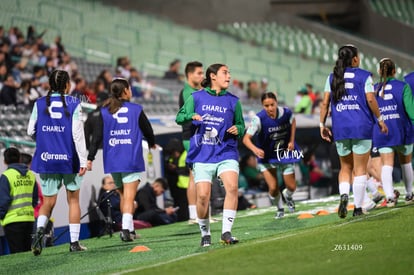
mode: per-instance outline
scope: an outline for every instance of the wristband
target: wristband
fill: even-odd
[[[319,125],[320,128],[325,128],[325,127],[324,123],[320,122]]]

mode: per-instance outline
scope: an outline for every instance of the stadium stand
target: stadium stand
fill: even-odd
[[[378,13],[386,17],[392,18],[406,24],[414,26],[414,19],[413,15],[414,11],[414,1],[410,0],[396,0],[392,1],[382,0],[370,0],[370,4],[373,10]]]

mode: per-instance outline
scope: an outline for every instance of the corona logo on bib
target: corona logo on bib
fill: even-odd
[[[41,155],[41,157],[42,161],[47,162],[49,160],[68,160],[68,158],[67,154],[52,154],[48,152],[43,152]]]
[[[118,115],[123,114],[124,114],[128,112],[128,108],[126,107],[121,107],[114,115],[113,113],[113,118],[117,120],[117,123],[122,124],[124,124],[128,122],[128,117],[123,117]]]

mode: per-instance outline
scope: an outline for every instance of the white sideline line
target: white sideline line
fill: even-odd
[[[183,256],[167,261],[158,263],[148,266],[140,267],[135,269],[131,269],[116,273],[111,274],[118,275],[133,272],[156,267],[175,262],[203,254],[207,253],[209,251],[205,251]],[[385,210],[383,212],[372,215],[367,215],[361,216],[364,218],[353,220],[336,225],[332,225],[327,228],[333,228],[338,227],[365,220],[369,218],[380,216],[389,212],[396,211],[402,209],[399,207],[397,208],[393,208]],[[251,244],[257,244],[265,242],[283,239],[296,236],[303,234],[309,233],[309,230],[304,230],[299,232],[275,237],[271,238],[267,238],[260,240],[252,241]],[[235,246],[238,247],[240,246]]]
[[[340,224],[334,225],[331,227],[339,227],[353,223],[363,221],[370,218],[380,216],[384,214],[387,214],[388,212],[397,211],[403,208],[399,207],[397,208],[395,208],[387,209],[382,212],[376,214],[370,215],[372,214],[366,214],[361,216],[361,218],[345,222]]]
[[[157,263],[149,266],[140,267],[135,269],[131,269],[123,271],[116,273],[111,273],[114,275],[118,275],[127,273],[132,272],[143,270],[148,268],[152,268],[175,262],[180,260],[193,257],[199,255],[207,253],[209,251],[204,251],[206,252],[200,252],[188,255],[183,256],[164,262]]]

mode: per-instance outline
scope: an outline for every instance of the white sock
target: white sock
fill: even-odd
[[[125,229],[130,230],[130,226],[132,222],[133,225],[133,218],[132,214],[126,213],[122,215],[122,229]]]
[[[222,233],[229,232],[231,232],[235,217],[236,217],[236,210],[224,209],[223,210],[223,220],[222,229]]]
[[[69,224],[70,237],[71,243],[75,242],[79,240],[80,228],[80,224]]]
[[[210,223],[209,219],[198,219],[198,222],[201,233],[202,238],[203,237],[207,235],[211,235],[210,232]]]
[[[367,176],[365,175],[361,175],[363,176],[356,176],[354,177],[353,186],[354,202],[355,208],[361,208],[363,204],[364,200],[364,194],[366,191],[366,186]]]
[[[349,182],[340,182],[339,185],[339,191],[340,195],[345,194],[349,195],[350,190],[350,186]]]
[[[370,177],[367,181],[367,186],[369,191],[372,195],[374,198],[378,193],[378,191],[376,186],[374,182],[374,178],[372,177]]]
[[[413,170],[411,162],[406,164],[403,164],[401,165],[402,173],[403,180],[405,185],[406,193],[408,195],[412,193],[413,179]]]
[[[384,165],[383,167],[382,165],[381,175],[381,179],[383,187],[383,189],[386,195],[387,199],[394,199],[394,193],[392,174],[393,168],[392,166]]]
[[[284,208],[283,205],[283,201],[280,191],[279,193],[275,198],[275,199],[277,203],[277,207],[278,209],[282,209]]]
[[[286,189],[286,193],[285,191],[286,195],[286,197],[290,199],[291,199],[293,194],[294,194],[294,191],[290,191],[289,189]]]
[[[275,197],[274,197],[269,194],[268,195],[268,196],[272,206],[276,205],[275,204]]]
[[[197,218],[196,205],[190,205],[188,206],[189,212],[189,219],[193,219],[195,220]]]
[[[38,215],[37,224],[37,228],[42,227],[46,227],[48,221],[48,217],[45,215],[40,215],[39,217]]]
[[[128,228],[130,232],[133,232],[135,230],[133,220],[132,218],[131,220]]]
[[[363,203],[364,201],[363,205],[368,204],[366,203],[370,203],[371,200],[369,196],[368,197],[368,192],[366,191],[364,192],[364,196]]]

